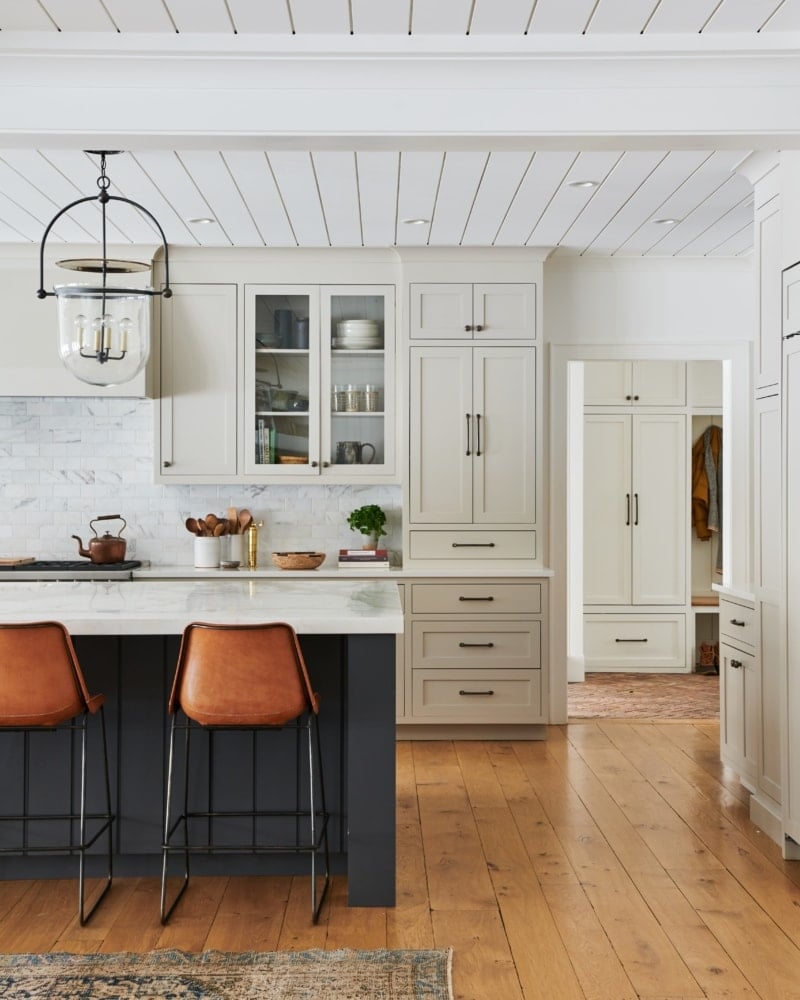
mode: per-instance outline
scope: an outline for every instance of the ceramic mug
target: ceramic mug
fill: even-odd
[[[373,444],[368,442],[344,441],[339,441],[336,446],[336,464],[371,464],[375,458],[376,450]],[[371,453],[368,459],[363,458],[364,449],[370,449]]]

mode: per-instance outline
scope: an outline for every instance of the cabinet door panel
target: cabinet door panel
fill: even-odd
[[[625,405],[631,402],[631,363],[626,361],[585,361],[584,366],[584,405]]]
[[[236,474],[237,440],[236,413],[236,343],[233,337],[236,330],[237,291],[235,285],[178,284],[172,286],[173,296],[162,301],[160,431],[161,466],[159,473],[163,476],[209,475],[232,476]]]
[[[686,404],[686,363],[682,361],[633,361],[632,366],[632,387],[634,404],[638,406],[681,406]]]
[[[535,284],[475,284],[474,289],[474,336],[476,340],[507,339],[532,339],[536,335],[535,312]]]
[[[638,415],[633,418],[632,453],[633,457],[632,576],[632,602],[636,604],[683,604],[686,592],[687,489],[686,482],[686,442],[685,419],[683,415]]]
[[[475,446],[472,400],[472,348],[412,348],[410,356],[410,460],[412,467],[410,478],[410,522],[415,523],[470,523],[472,519],[472,452]]]
[[[473,523],[532,524],[535,520],[535,406],[536,400],[535,351],[531,348],[475,348],[473,359],[473,403],[475,418],[475,452],[473,458]]]
[[[452,339],[470,337],[473,321],[472,284],[444,283],[427,284],[415,283],[410,285],[410,325],[409,336],[413,339]]]
[[[629,604],[631,600],[631,417],[623,414],[587,415],[584,426],[584,604]]]
[[[780,198],[774,198],[759,210],[756,216],[754,230],[758,268],[757,336],[755,342],[755,386],[777,385],[780,378],[781,338],[781,290],[780,285],[782,240],[781,229]]]
[[[786,586],[785,601],[787,675],[784,696],[786,700],[785,719],[786,745],[784,749],[785,786],[784,791],[783,814],[785,832],[800,843],[800,612],[800,485],[800,337],[785,342],[783,394],[784,402],[784,416],[783,463],[785,471],[785,557]]]

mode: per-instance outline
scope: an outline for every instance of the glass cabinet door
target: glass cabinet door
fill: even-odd
[[[246,309],[245,421],[246,468],[250,471],[265,472],[275,476],[317,475],[319,466],[319,361],[318,326],[319,302],[317,290],[298,287],[247,286]]]
[[[394,436],[393,429],[394,397],[394,289],[390,286],[325,286],[322,291],[322,387],[322,454],[323,468],[338,476],[359,479],[392,472],[394,465]]]

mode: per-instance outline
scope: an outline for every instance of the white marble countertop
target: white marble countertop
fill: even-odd
[[[549,578],[555,575],[550,568],[523,563],[509,568],[508,564],[474,563],[461,563],[449,566],[392,567],[388,570],[340,570],[334,562],[330,565],[323,565],[313,571],[283,571],[268,563],[253,570],[242,567],[233,570],[211,569],[197,569],[188,565],[148,565],[133,571],[132,576],[134,580],[183,579],[258,579],[307,580],[322,579],[349,580],[359,577],[379,581],[393,580],[400,581],[406,578],[425,577],[457,578],[478,577]]]
[[[134,635],[179,634],[193,621],[233,624],[243,624],[270,621],[287,621],[301,634],[397,634],[403,632],[403,615],[396,583],[388,577],[351,579],[309,579],[276,572],[268,579],[254,578],[156,579],[123,581],[29,582],[0,582],[0,622],[58,620],[74,635]]]

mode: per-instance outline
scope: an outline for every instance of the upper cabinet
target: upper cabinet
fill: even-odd
[[[532,340],[536,335],[536,285],[529,283],[411,283],[410,288],[410,315],[409,336],[413,339],[450,339],[483,341],[517,339]]]
[[[394,475],[395,434],[394,425],[394,289],[390,286],[245,286],[245,357],[244,388],[245,472],[250,476],[344,477],[351,482]]]
[[[584,363],[584,401],[586,406],[626,406],[647,407],[686,406],[686,363],[677,361],[612,361],[588,361]]]

